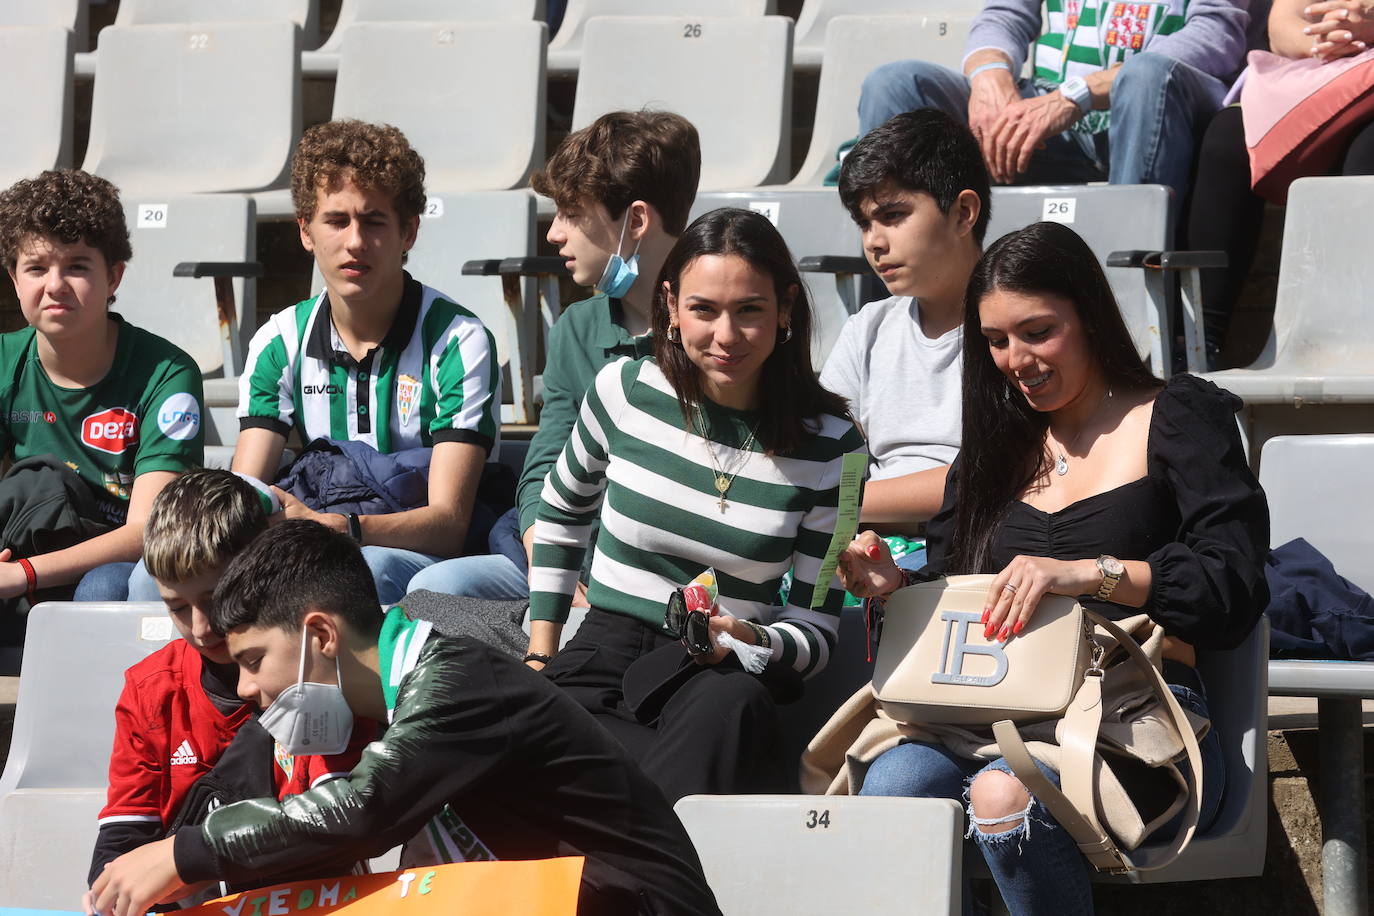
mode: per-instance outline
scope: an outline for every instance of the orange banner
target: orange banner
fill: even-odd
[[[228,896],[181,912],[201,916],[313,916],[344,912],[352,916],[403,914],[407,916],[503,916],[514,913],[532,916],[575,916],[584,858],[567,857],[543,860],[478,862],[440,865],[388,873],[291,882]]]

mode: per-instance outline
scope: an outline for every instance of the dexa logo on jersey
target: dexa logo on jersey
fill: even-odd
[[[172,766],[181,765],[192,765],[198,762],[197,755],[188,740],[183,740],[171,757],[170,762]]]
[[[120,454],[138,442],[139,421],[137,415],[125,408],[115,407],[90,415],[82,421],[81,439],[88,447],[111,454]]]
[[[421,388],[421,384],[419,380],[407,374],[403,374],[399,376],[396,386],[398,414],[401,426],[406,426],[419,405]]]
[[[193,438],[199,431],[201,419],[201,406],[193,395],[186,392],[179,392],[166,398],[157,412],[158,427],[166,437],[174,440],[183,441]]]

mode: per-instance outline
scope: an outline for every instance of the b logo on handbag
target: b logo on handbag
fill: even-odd
[[[882,637],[875,662],[873,686],[876,697],[893,719],[914,723],[989,724],[1004,719],[1029,722],[1060,716],[1081,684],[1091,654],[1083,608],[1072,598],[1046,595],[1024,631],[1006,644],[983,638],[980,621],[984,599],[993,576],[955,576],[898,590],[886,603]]]
[[[945,623],[944,639],[940,658],[942,667],[931,674],[931,682],[937,684],[953,684],[978,687],[994,687],[1006,677],[1009,663],[1006,654],[997,643],[974,645],[967,640],[970,626],[981,625],[981,615],[971,612],[945,611],[940,614],[940,620]],[[963,673],[965,657],[969,655],[991,656],[996,659],[996,668],[993,674],[982,676]]]

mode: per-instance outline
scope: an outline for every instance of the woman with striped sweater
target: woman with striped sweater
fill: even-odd
[[[694,793],[758,792],[782,789],[786,778],[777,751],[776,699],[796,697],[803,678],[823,667],[835,641],[843,593],[832,568],[822,569],[842,505],[858,506],[867,447],[840,397],[819,386],[810,360],[811,315],[807,295],[784,242],[766,218],[746,210],[721,209],[695,220],[667,257],[654,310],[655,357],[610,363],[594,379],[567,447],[546,480],[535,529],[531,589],[530,665],[540,666],[620,739],[671,799]],[[713,652],[691,656],[663,625],[667,597],[709,567],[717,572],[719,615],[710,619]],[[587,593],[592,611],[561,653],[557,647],[587,547],[590,524],[601,513]],[[749,674],[716,638],[724,634],[766,650],[767,664],[761,675]],[[780,579],[791,568],[795,576],[785,608],[773,607]]]

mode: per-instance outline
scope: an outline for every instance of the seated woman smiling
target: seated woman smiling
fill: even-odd
[[[965,302],[963,444],[948,478],[944,507],[928,528],[929,572],[996,574],[984,603],[985,636],[1015,640],[1046,594],[1076,597],[1103,616],[1119,619],[1142,611],[1165,630],[1164,676],[1182,705],[1206,717],[1206,694],[1196,670],[1195,647],[1224,648],[1239,645],[1254,625],[1269,598],[1262,568],[1269,535],[1267,503],[1248,466],[1235,421],[1240,399],[1201,379],[1182,374],[1160,383],[1138,356],[1097,260],[1082,239],[1061,224],[1042,222],[1004,237],[988,250],[973,273]],[[941,744],[905,742],[876,758],[864,775],[863,794],[968,798],[973,837],[1012,913],[1092,913],[1090,871],[1071,838],[1011,772],[1004,759],[965,759]],[[911,579],[894,565],[877,536],[865,531],[842,556],[843,580],[859,596],[885,596]],[[1174,790],[1149,769],[1127,763],[1119,776],[1142,814],[1166,812]],[[1203,790],[1201,832],[1216,815],[1226,778],[1218,740],[1211,734],[1202,742]],[[1153,839],[1177,828],[1165,824]]]
[[[811,311],[804,286],[782,238],[766,218],[748,210],[724,209],[705,214],[690,226],[668,255],[653,312],[655,357],[617,362],[602,368],[588,392],[569,443],[546,479],[534,532],[530,649],[533,662],[602,721],[673,801],[686,794],[781,791],[789,781],[778,753],[776,699],[796,696],[802,677],[823,668],[835,641],[843,591],[822,561],[834,536],[841,500],[857,510],[868,451],[841,398],[820,387],[810,359]],[[689,656],[663,625],[668,596],[708,568],[716,570],[721,615],[709,619],[711,651]],[[577,582],[593,517],[601,518],[586,595],[592,610],[561,653],[557,644]],[[766,650],[767,665],[759,676],[748,672],[714,638],[722,633]],[[787,607],[774,608],[780,580],[790,568],[795,573]],[[846,465],[851,486],[840,486]]]

